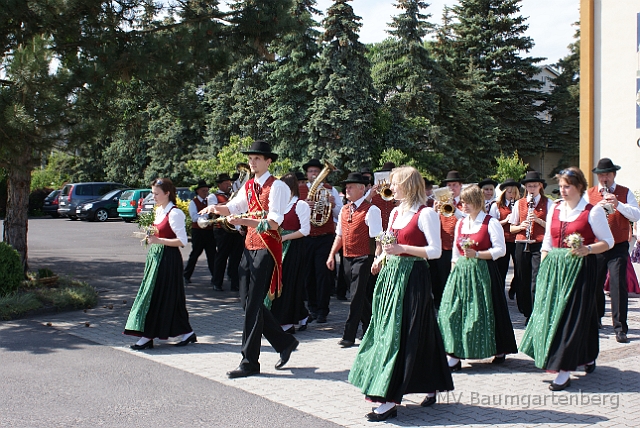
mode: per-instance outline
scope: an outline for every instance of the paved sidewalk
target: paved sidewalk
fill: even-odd
[[[337,424],[350,427],[373,426],[363,417],[372,407],[358,390],[347,382],[348,373],[358,348],[342,349],[338,345],[349,303],[332,300],[328,324],[311,323],[307,331],[295,334],[301,344],[283,371],[273,369],[278,356],[264,339],[261,360],[261,376],[230,380],[224,374],[237,366],[240,360],[242,313],[236,294],[227,291],[215,293],[203,285],[187,286],[188,307],[191,322],[198,336],[198,344],[177,348],[158,340],[155,349],[144,352],[134,352],[128,348],[134,339],[121,334],[134,296],[126,297],[112,295],[102,299],[100,307],[85,311],[39,316],[37,321],[70,334],[218,382],[244,390]],[[630,298],[629,331],[630,344],[619,344],[615,341],[608,312],[600,337],[600,354],[596,371],[588,376],[581,372],[572,373],[572,386],[566,391],[552,394],[547,385],[555,376],[535,368],[532,360],[521,354],[508,357],[505,365],[491,366],[490,360],[464,361],[462,371],[453,375],[455,391],[438,397],[438,404],[428,409],[420,408],[423,395],[407,395],[396,417],[387,423],[403,427],[440,425],[451,426],[566,426],[587,425],[636,427],[640,418],[640,318],[640,297]],[[514,301],[508,301],[518,342],[524,330],[523,319],[517,311]]]

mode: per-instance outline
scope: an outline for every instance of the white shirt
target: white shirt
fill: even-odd
[[[372,204],[367,212],[365,216],[365,223],[369,229],[369,237],[374,238],[378,236],[382,231],[382,227],[381,210],[376,206]],[[336,232],[336,236],[342,236],[341,219],[342,211],[341,211],[337,221]],[[358,209],[365,199],[365,195],[363,197],[354,202],[356,209]]]
[[[457,207],[460,201],[460,196],[453,198],[453,202],[455,210],[454,213],[455,217],[459,220],[468,216],[468,214],[463,212],[459,209]]]
[[[279,180],[275,180],[272,185],[270,190],[268,199],[269,209],[267,219],[275,221],[279,225],[282,223],[288,202],[290,198],[291,192],[287,184]],[[231,214],[236,215],[248,212],[248,202],[246,192],[246,186],[243,186],[235,197],[230,201],[226,205]],[[263,186],[271,174],[267,171],[260,177],[255,177],[255,182]]]
[[[491,205],[490,209],[489,210],[489,215],[497,220],[500,220],[500,214],[498,205],[498,201],[495,201],[495,203]]]
[[[634,194],[629,190],[627,194],[627,202],[625,203],[619,202],[616,209],[625,217],[632,222],[636,222],[640,221],[640,208]],[[615,183],[609,188],[611,193],[614,192],[617,185]],[[588,202],[588,195],[586,191],[582,198]],[[601,192],[604,186],[598,184],[598,191]]]
[[[197,222],[198,218],[202,217],[204,218],[208,218],[208,214],[202,215],[198,214],[198,209],[197,209],[195,201],[192,199],[189,204],[188,211],[192,222]],[[206,201],[199,196],[196,196],[196,197],[200,202],[204,203]],[[210,200],[208,196],[207,199],[207,205],[210,205]]]
[[[299,200],[298,196],[293,196],[290,200],[286,208],[285,213],[286,214],[290,212],[297,200],[297,203],[296,207],[296,211],[295,211],[300,223],[300,227],[299,231],[305,236],[309,235],[310,231],[310,208],[307,202]]]
[[[504,230],[500,224],[499,221],[491,217],[488,224],[488,231],[491,243],[491,247],[487,250],[491,255],[493,260],[503,257],[506,253],[506,246],[504,238]],[[479,212],[475,220],[472,223],[470,217],[467,217],[459,221],[456,225],[454,237],[454,242],[452,254],[452,262],[456,262],[462,255],[459,250],[457,243],[459,238],[458,233],[460,222],[462,222],[461,234],[470,234],[477,233],[480,229],[484,220],[489,215],[483,212]]]
[[[547,225],[541,249],[543,251],[549,251],[553,248],[551,234],[551,223],[553,219],[553,215],[556,210],[560,210],[559,221],[571,222],[575,221],[585,208],[589,201],[581,199],[574,209],[570,209],[563,201],[553,207],[555,208],[549,210],[546,221]],[[603,208],[595,204],[589,214],[588,221],[598,241],[606,241],[610,249],[614,244],[614,239],[612,234]]]
[[[167,213],[169,212],[169,224],[171,228],[183,245],[186,246],[188,241],[185,224],[186,217],[183,211],[178,208],[171,210],[175,205],[170,201],[164,209],[160,206],[156,207],[154,223],[156,225],[160,224],[164,219]]]
[[[420,213],[418,220],[418,227],[423,232],[428,244],[424,247],[426,259],[435,259],[440,258],[442,251],[440,229],[440,222],[439,215],[431,208],[424,208]],[[392,229],[402,229],[407,226],[410,221],[418,211],[420,205],[415,205],[408,211],[400,214],[400,207],[396,207],[391,211],[388,226],[388,230]],[[393,219],[396,212],[399,213],[394,223]]]
[[[332,197],[333,196],[335,201],[334,206],[332,209],[332,213],[334,222],[337,222],[341,210],[343,206],[342,198],[340,196],[337,190],[332,185],[331,189],[325,189],[330,191]],[[306,184],[308,188],[310,188],[312,184],[312,183],[307,182]],[[323,186],[322,183],[321,186]]]
[[[509,223],[515,225],[520,225],[519,201],[516,201],[512,209],[511,215],[509,219]],[[550,199],[547,199],[547,213],[551,210],[553,203]],[[540,193],[538,196],[534,197],[535,207],[537,208],[541,198]]]

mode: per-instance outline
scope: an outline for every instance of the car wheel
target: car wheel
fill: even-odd
[[[126,223],[130,223],[135,219],[133,218],[127,217],[123,217],[124,222]]]
[[[53,218],[58,218],[61,216],[57,213],[50,213],[50,216]]]
[[[96,211],[95,216],[95,220],[102,222],[103,222],[107,221],[108,217],[108,212],[104,209],[100,209]]]
[[[73,221],[79,220],[78,219],[78,217],[74,216],[69,216],[69,219]]]

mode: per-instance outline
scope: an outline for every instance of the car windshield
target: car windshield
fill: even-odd
[[[116,190],[113,190],[110,192],[101,197],[101,200],[108,200],[112,198],[121,192],[123,191],[119,189]]]
[[[59,194],[60,191],[58,190],[54,190],[47,196],[47,198],[51,199],[55,197]]]
[[[129,190],[124,192],[123,192],[121,196],[120,197],[121,200],[130,200],[133,198],[135,191],[136,190]]]

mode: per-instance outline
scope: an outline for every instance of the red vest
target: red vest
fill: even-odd
[[[504,233],[505,242],[511,242],[511,243],[515,242],[516,234],[510,232],[510,225],[509,221],[504,225],[502,225]],[[512,211],[511,207],[506,206],[502,206],[498,205],[499,215],[499,220],[501,221],[505,219],[511,215]]]
[[[197,196],[193,198],[197,211],[199,212],[208,206],[205,202],[201,202]],[[192,222],[192,229],[202,229],[197,223],[198,222]],[[212,225],[205,228],[203,229],[205,230],[212,230],[213,226]]]
[[[300,220],[296,212],[297,205],[299,201],[298,199],[292,207],[291,210],[284,215],[284,219],[281,225],[281,229],[289,231],[297,231],[301,228]]]
[[[595,235],[588,221],[590,211],[594,206],[591,204],[587,204],[584,210],[580,214],[577,219],[572,222],[564,222],[559,220],[560,211],[554,208],[561,202],[557,202],[554,206],[553,216],[553,220],[550,231],[552,239],[552,246],[555,248],[568,248],[567,244],[564,242],[565,238],[573,233],[578,233],[584,238],[583,245],[588,245],[593,244],[596,240]]]
[[[537,205],[534,209],[534,215],[539,218],[546,221],[547,213],[547,205],[548,199],[542,194]],[[530,236],[530,239],[534,240],[538,243],[542,243],[546,229],[537,223],[534,223]],[[518,201],[519,215],[519,224],[525,221],[528,215],[528,207],[527,198],[523,197]],[[516,240],[526,240],[526,230],[523,230],[516,235]]]
[[[460,254],[464,254],[464,250],[461,244],[463,239],[470,239],[474,241],[474,244],[470,248],[476,251],[481,251],[488,250],[492,245],[488,231],[488,224],[492,217],[487,214],[478,232],[470,234],[461,234],[462,224],[465,219],[461,219],[458,223],[458,240],[456,245]],[[465,220],[470,221],[468,217]]]
[[[396,200],[386,201],[376,192],[372,198],[371,203],[376,206],[381,210],[382,222],[382,230],[387,230],[388,226],[389,220],[390,215],[393,209],[396,205]]]
[[[342,245],[344,257],[356,257],[373,254],[375,246],[371,247],[373,239],[369,237],[369,227],[365,222],[365,218],[368,211],[372,204],[365,199],[358,208],[351,214],[351,210],[352,202],[342,207],[340,218],[341,219],[342,237]]]
[[[458,220],[454,215],[447,217],[440,214],[441,232],[442,250],[453,250],[453,244],[455,231],[455,227]],[[462,209],[462,204],[463,203],[459,202],[455,205],[458,209]]]
[[[417,213],[413,215],[413,216],[407,225],[401,229],[391,229],[395,236],[398,244],[422,247],[426,247],[428,243],[424,234],[419,228],[418,222],[421,211],[427,207],[424,205],[419,208]],[[393,223],[398,215],[398,211],[394,212]],[[408,254],[400,254],[400,256],[411,256]]]
[[[629,237],[630,224],[629,220],[625,217],[617,210],[612,214],[608,215],[608,220],[609,226],[616,244],[628,241]],[[588,199],[591,204],[595,205],[603,199],[602,194],[598,191],[598,187],[596,186],[588,189]],[[629,189],[620,185],[616,185],[615,191],[613,193],[620,203],[627,203],[627,197]]]
[[[171,211],[177,207],[173,206],[166,214],[163,220],[158,224],[153,224],[157,228],[157,232],[155,235],[160,238],[173,239],[177,237],[177,236],[171,227],[169,221],[169,215]]]
[[[252,250],[267,249],[262,239],[258,235],[255,228],[249,226],[245,241],[245,245],[248,250]],[[260,195],[258,197],[261,205],[265,211],[269,211],[269,198],[270,188],[275,180],[274,176],[270,176],[262,187]],[[254,180],[253,178],[246,183],[245,188],[247,192],[247,197],[249,200],[249,192],[253,192]]]
[[[335,223],[333,219],[333,215],[331,214],[328,221],[324,225],[320,226],[316,226],[311,224],[310,232],[309,236],[318,236],[328,234],[335,234]],[[306,200],[309,192],[309,188],[307,187],[307,183],[300,183],[299,188],[300,193],[299,200]],[[324,183],[322,184],[326,189],[331,190],[333,187],[328,184]],[[311,210],[311,215],[313,215],[313,210]]]
[[[226,194],[222,192],[219,191],[215,193],[216,199],[217,197],[218,204],[224,204],[228,202],[229,198],[230,197]]]

